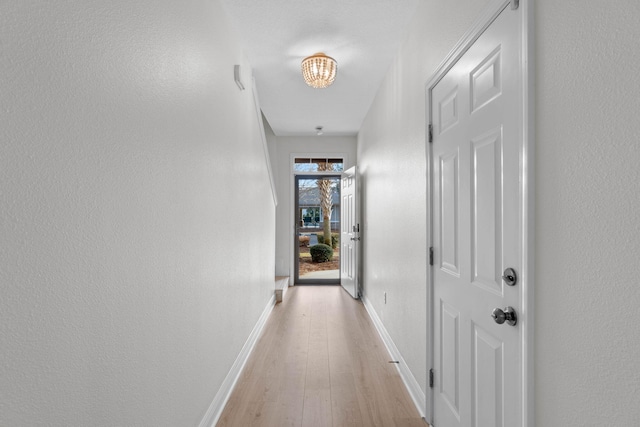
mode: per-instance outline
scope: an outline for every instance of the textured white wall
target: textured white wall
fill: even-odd
[[[0,140],[0,426],[193,426],[199,423],[248,336],[273,293],[275,212],[250,89],[240,93],[233,80],[233,64],[243,64],[245,82],[250,81],[249,67],[217,1],[46,1],[0,2]]]
[[[640,193],[637,186],[640,181],[640,119],[640,87],[637,82],[637,71],[640,67],[640,25],[640,2],[627,0],[618,3],[538,0],[535,7],[536,75],[536,197],[535,370],[536,426],[640,425],[640,288],[635,280],[640,274]],[[358,161],[363,174],[365,227],[364,290],[418,380],[425,386],[425,238],[425,99],[424,84],[489,1],[455,3],[443,0],[422,1],[405,44],[377,96],[358,136]],[[388,303],[383,304],[383,291],[388,292]]]
[[[421,2],[409,31],[409,35],[391,68],[368,113],[358,136],[358,162],[362,176],[363,212],[363,277],[364,293],[375,309],[422,389],[426,390],[427,367],[426,320],[426,277],[427,243],[426,218],[425,84],[439,64],[471,25],[487,1],[473,2],[455,2],[430,0]],[[387,304],[383,302],[387,292]]]
[[[277,159],[274,163],[278,173],[277,183],[278,203],[276,217],[276,275],[290,276],[292,285],[294,276],[293,253],[293,184],[291,170],[291,153],[311,154],[316,153],[321,154],[342,153],[347,155],[345,169],[356,164],[356,136],[307,136],[297,137],[285,136],[276,138],[276,147]]]
[[[602,1],[585,2],[544,0],[536,2],[537,78],[537,150],[536,351],[536,373],[537,425],[622,426],[640,425],[640,256],[640,119],[640,87],[637,76],[640,65],[640,3],[635,0],[618,1],[615,5]]]

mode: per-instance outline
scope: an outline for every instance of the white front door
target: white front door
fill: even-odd
[[[498,324],[492,317],[493,310],[512,307],[517,315],[522,312],[522,285],[508,286],[502,276],[505,269],[512,268],[517,272],[521,271],[523,233],[520,210],[523,203],[521,158],[522,150],[521,49],[520,11],[506,7],[431,88],[430,107],[433,130],[432,152],[433,220],[433,362],[434,377],[433,400],[433,424],[437,427],[513,427],[522,425],[522,361],[523,331],[522,322]]]
[[[340,279],[342,287],[354,298],[358,298],[358,269],[359,225],[357,221],[357,187],[356,168],[352,167],[343,173],[341,177],[341,215],[340,254],[340,264],[341,266]]]

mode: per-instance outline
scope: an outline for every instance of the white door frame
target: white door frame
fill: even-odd
[[[535,227],[534,216],[535,189],[534,162],[535,158],[534,119],[535,106],[534,99],[534,24],[534,0],[495,0],[484,11],[473,26],[469,29],[439,66],[426,85],[426,112],[427,124],[432,122],[431,95],[432,90],[440,80],[456,63],[505,7],[519,8],[521,15],[522,44],[521,69],[521,92],[520,97],[522,112],[521,156],[520,161],[520,188],[522,196],[520,210],[522,252],[521,274],[518,285],[522,287],[522,312],[518,314],[518,320],[523,328],[522,355],[522,397],[522,427],[535,427],[534,410],[534,278]],[[433,269],[428,265],[427,320],[427,342],[430,346],[427,356],[427,373],[433,368],[434,355],[433,282]],[[427,127],[427,188],[429,192],[427,199],[427,229],[429,246],[433,246],[433,204],[431,198],[433,191],[433,183],[431,165],[432,160],[431,147],[429,143],[429,131]],[[426,418],[430,423],[433,419],[433,390],[428,387],[426,391]]]
[[[348,154],[343,152],[326,152],[293,152],[289,154],[289,175],[288,180],[289,196],[288,219],[288,229],[291,234],[288,234],[288,253],[289,275],[291,278],[295,277],[295,262],[296,250],[294,244],[294,237],[296,232],[295,213],[295,189],[296,175],[315,175],[340,174],[341,172],[332,171],[328,172],[298,172],[294,170],[295,158],[342,158],[343,162],[343,168],[351,162]],[[291,282],[293,285],[293,278]]]

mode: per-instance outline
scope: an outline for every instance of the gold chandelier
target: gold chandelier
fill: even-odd
[[[323,53],[316,53],[316,54],[308,57],[303,60],[301,64],[302,74],[305,81],[308,85],[314,88],[325,88],[331,85],[335,79],[337,71],[337,62],[332,58],[327,56]]]

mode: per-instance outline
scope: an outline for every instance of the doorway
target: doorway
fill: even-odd
[[[295,227],[294,240],[295,262],[295,269],[294,284],[307,284],[340,285],[340,175],[316,175],[295,175],[295,211],[294,215]]]

